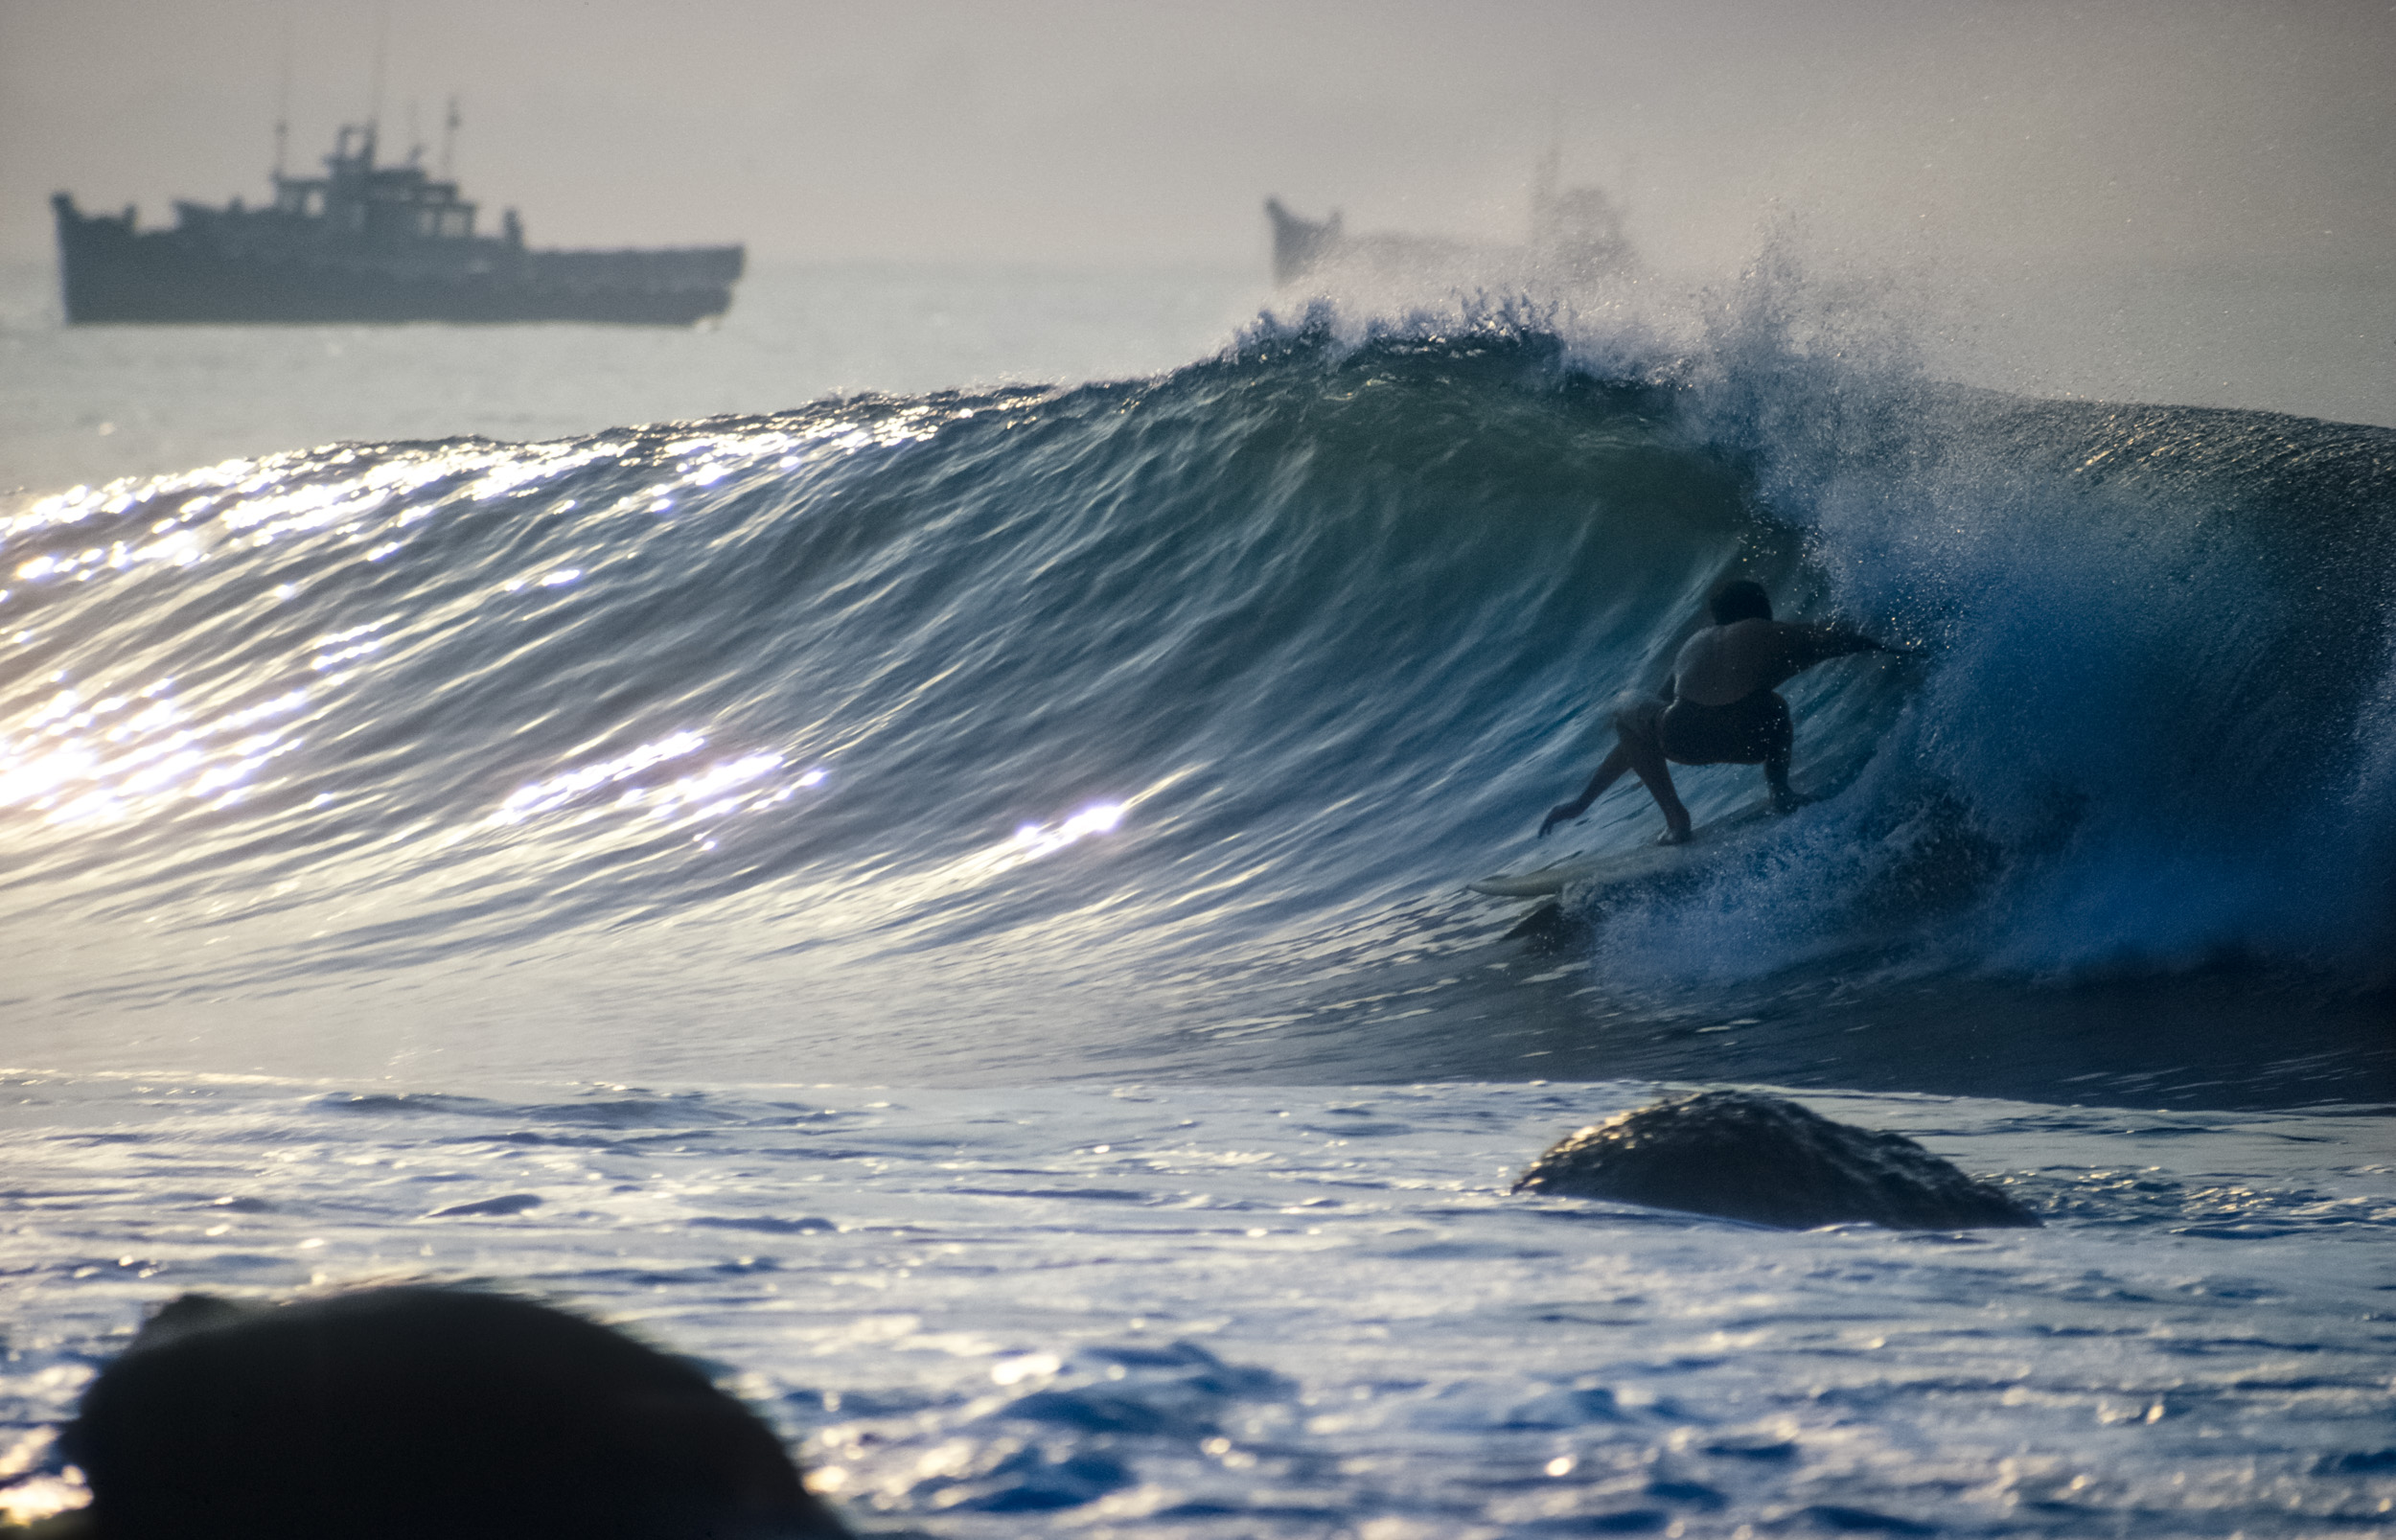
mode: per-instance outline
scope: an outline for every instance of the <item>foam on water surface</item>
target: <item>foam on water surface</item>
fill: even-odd
[[[1818,1112],[1908,1134],[2039,1208],[2045,1230],[1904,1234],[1857,1226],[1793,1234],[1602,1203],[1506,1196],[1510,1178],[1555,1135],[1653,1096],[1635,1083],[1224,1091],[1175,1085],[942,1092],[784,1086],[658,1093],[618,1086],[503,1087],[462,1095],[272,1080],[11,1074],[1,1114],[10,1219],[0,1252],[12,1322],[1,1411],[31,1469],[95,1363],[123,1346],[143,1309],[186,1288],[254,1294],[412,1277],[475,1280],[560,1299],[701,1357],[774,1419],[859,1526],[996,1537],[1042,1530],[1165,1535],[1854,1532],[2090,1535],[2366,1532],[2390,1522],[2396,1318],[2386,1284],[2396,1224],[2384,1119],[2329,1113],[2196,1115],[1925,1098],[1809,1095]]]

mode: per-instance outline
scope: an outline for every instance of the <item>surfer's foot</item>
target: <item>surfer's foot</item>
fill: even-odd
[[[1770,796],[1770,807],[1775,814],[1787,815],[1809,804],[1812,799],[1797,793],[1789,788],[1782,787],[1773,790]]]
[[[1692,828],[1686,824],[1677,827],[1670,826],[1656,839],[1655,844],[1666,846],[1676,845],[1689,842],[1692,838]]]

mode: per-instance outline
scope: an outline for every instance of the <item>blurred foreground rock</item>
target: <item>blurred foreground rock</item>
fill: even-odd
[[[773,1432],[691,1365],[608,1328],[533,1301],[467,1290],[402,1286],[262,1308],[194,1294],[168,1304],[88,1389],[65,1444],[94,1494],[83,1516],[93,1540],[829,1540],[844,1531],[808,1493]]]
[[[1577,1131],[1548,1150],[1517,1179],[1512,1191],[1605,1199],[1794,1229],[1862,1221],[1895,1229],[1951,1229],[2039,1226],[2037,1217],[1999,1189],[1970,1177],[1903,1136],[1845,1126],[1781,1097],[1724,1090],[1668,1100]]]

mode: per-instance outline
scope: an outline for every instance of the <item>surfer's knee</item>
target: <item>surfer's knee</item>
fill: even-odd
[[[1660,742],[1662,717],[1667,703],[1650,697],[1627,695],[1618,700],[1612,709],[1611,723],[1624,741],[1652,746]]]

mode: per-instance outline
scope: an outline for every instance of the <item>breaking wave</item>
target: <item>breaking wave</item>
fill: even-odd
[[[523,1065],[774,1067],[918,1076],[1311,1067],[1354,1080],[1494,1067],[1463,1051],[1511,1012],[1547,1030],[1739,1011],[1792,980],[1892,1013],[1922,980],[1993,980],[2033,993],[2130,977],[2153,999],[2226,970],[2349,1001],[2388,987],[2396,872],[2396,432],[2252,413],[2028,401],[1929,384],[1899,365],[1870,366],[1767,305],[1690,344],[1505,310],[1364,329],[1302,315],[1164,378],[1062,389],[823,401],[790,413],[625,429],[561,442],[342,445],[46,498],[0,537],[0,910],[28,946],[8,1006],[58,1047],[150,1022],[157,1052],[236,1042],[392,1062],[541,1020]],[[1493,945],[1512,917],[1459,885],[1532,854],[1531,827],[1603,749],[1602,702],[1656,679],[1711,585],[1733,570],[1762,578],[1786,614],[1841,616],[1920,650],[1912,659],[1835,661],[1793,681],[1800,786],[1829,793],[1739,862],[1581,913],[1563,985]],[[1646,839],[1656,816],[1628,784],[1576,831],[1593,848]],[[1683,772],[1700,819],[1756,794],[1752,770]]]

